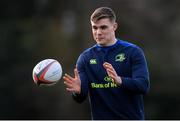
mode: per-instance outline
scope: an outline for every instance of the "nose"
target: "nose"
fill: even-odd
[[[101,29],[97,29],[97,35],[101,35],[102,34],[102,30]]]

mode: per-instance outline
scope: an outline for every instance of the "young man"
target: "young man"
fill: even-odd
[[[117,28],[116,17],[112,9],[105,7],[100,7],[94,11],[94,12],[91,16],[92,33],[95,40],[97,44],[90,48],[84,51],[79,57],[77,61],[77,68],[74,69],[74,75],[76,76],[72,77],[66,73],[63,78],[66,86],[67,91],[72,92],[74,98],[77,102],[81,102],[85,100],[88,95],[90,99],[92,116],[93,120],[100,119],[144,119],[143,95],[147,93],[149,89],[149,77],[147,65],[145,57],[143,51],[139,47],[135,45],[116,38],[115,35],[115,31]]]

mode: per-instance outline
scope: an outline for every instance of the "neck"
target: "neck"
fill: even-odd
[[[104,45],[99,45],[102,46],[110,46],[114,45],[117,41],[117,39],[116,38],[112,38],[114,39],[108,41],[110,42]]]
[[[117,39],[115,37],[111,43],[108,43],[110,44],[106,46],[109,46],[114,45],[117,41]]]
[[[114,45],[117,41],[117,39],[115,37],[114,39],[109,42],[110,43],[104,44],[97,44],[102,47],[106,47]]]

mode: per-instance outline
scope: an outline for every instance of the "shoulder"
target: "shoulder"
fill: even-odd
[[[88,48],[83,51],[80,55],[78,59],[78,60],[82,60],[80,61],[85,60],[87,59],[95,54],[95,51],[96,45],[93,46]]]
[[[124,48],[128,47],[133,48],[137,48],[138,46],[137,45],[127,41],[118,39],[119,46],[120,45],[124,47]]]
[[[96,45],[93,46],[88,48],[83,51],[80,55],[81,56],[88,56],[93,54],[95,50],[96,46]]]
[[[120,47],[118,48],[122,48],[122,51],[129,55],[129,56],[133,58],[140,57],[144,57],[144,53],[142,48],[139,46],[133,43],[127,41],[121,40],[119,40],[119,45]]]
[[[130,51],[139,51],[137,50],[142,51],[141,47],[140,47],[137,45],[133,43],[123,40],[118,39],[119,46],[120,46],[124,49],[126,49]]]

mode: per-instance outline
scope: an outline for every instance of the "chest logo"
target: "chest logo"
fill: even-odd
[[[116,55],[115,60],[116,61],[123,62],[126,58],[124,53],[119,53],[121,54]]]
[[[97,63],[96,59],[90,59],[90,64],[97,64]]]

